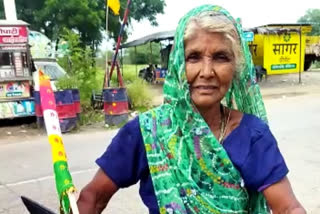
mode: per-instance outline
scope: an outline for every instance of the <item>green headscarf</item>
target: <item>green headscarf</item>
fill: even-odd
[[[146,150],[147,157],[154,188],[161,214],[168,213],[182,214],[193,213],[249,213],[260,214],[269,213],[265,199],[261,193],[255,192],[249,193],[244,186],[241,175],[232,163],[225,150],[215,137],[203,118],[192,103],[185,72],[184,35],[186,26],[191,17],[206,11],[215,11],[229,18],[233,22],[241,38],[241,45],[245,60],[245,65],[239,73],[238,77],[233,80],[232,85],[225,98],[226,102],[229,107],[237,108],[241,112],[253,114],[266,121],[266,115],[264,106],[258,86],[254,80],[255,74],[250,52],[246,43],[243,39],[243,32],[240,24],[234,20],[226,10],[220,7],[211,5],[205,5],[192,10],[181,19],[175,34],[174,47],[169,60],[169,67],[164,86],[164,104],[139,116],[140,126]],[[236,107],[232,105],[232,99],[236,102]]]

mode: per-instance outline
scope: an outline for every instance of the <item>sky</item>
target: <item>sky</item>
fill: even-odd
[[[147,20],[144,20],[140,22],[132,22],[131,33],[127,41],[131,41],[150,34],[162,31],[173,30],[175,29],[178,23],[179,19],[191,9],[202,4],[213,4],[221,6],[228,10],[234,18],[241,18],[243,26],[244,28],[254,27],[267,24],[276,23],[296,23],[299,17],[303,16],[308,8],[316,8],[320,9],[320,0],[240,0],[242,1],[236,0],[166,0],[166,6],[164,10],[164,14],[157,15],[157,19],[159,26],[155,27],[151,26]]]

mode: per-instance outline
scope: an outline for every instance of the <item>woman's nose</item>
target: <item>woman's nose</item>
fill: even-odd
[[[205,58],[204,59],[202,64],[201,75],[204,77],[209,78],[213,76],[214,75],[214,71],[213,67],[212,60],[207,57]]]

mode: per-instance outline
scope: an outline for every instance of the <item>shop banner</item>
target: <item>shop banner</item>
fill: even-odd
[[[35,108],[34,101],[28,100],[21,100],[23,101],[7,102],[0,103],[0,117],[1,119],[8,118],[12,118],[26,116],[34,116],[35,114]]]
[[[27,43],[28,41],[28,34],[27,27],[25,26],[9,26],[3,27],[4,26],[0,27],[0,44],[12,44],[23,43]]]
[[[0,99],[3,98],[17,98],[30,97],[30,85],[28,81],[22,81],[20,82],[12,82],[0,83]]]

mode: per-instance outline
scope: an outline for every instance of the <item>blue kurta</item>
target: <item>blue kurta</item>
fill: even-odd
[[[245,113],[238,127],[234,129],[224,141],[223,145],[235,167],[238,169],[242,176],[245,185],[248,189],[262,191],[269,186],[279,181],[285,177],[288,172],[288,169],[278,147],[277,142],[270,130],[267,124],[255,116]],[[152,214],[158,214],[159,210],[151,179],[144,145],[139,124],[139,117],[127,123],[118,133],[113,139],[112,142],[102,156],[95,161],[99,166],[114,183],[120,188],[128,187],[140,181],[140,188],[139,192],[142,200]]]

